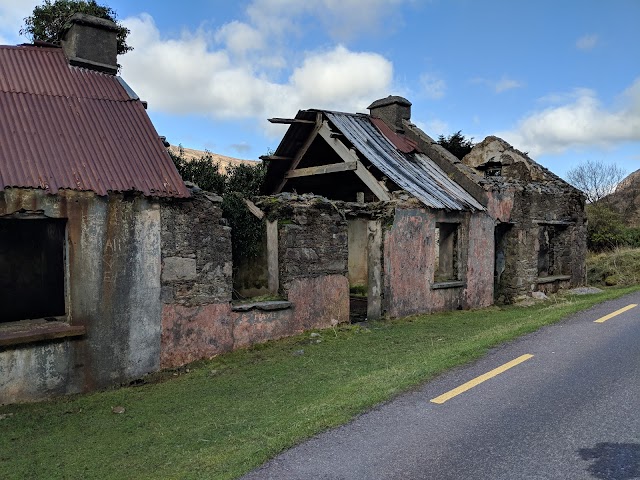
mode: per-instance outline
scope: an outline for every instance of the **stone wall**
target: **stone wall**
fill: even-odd
[[[269,197],[257,203],[264,210],[268,220],[278,220],[278,246],[280,293],[293,303],[294,321],[303,328],[319,328],[348,321],[349,311],[349,285],[347,276],[348,262],[348,224],[336,205],[332,202],[321,197],[284,194],[277,197]]]
[[[161,210],[162,312],[161,367],[173,367],[232,349],[233,342],[228,332],[230,324],[230,303],[232,296],[232,277],[231,228],[226,225],[222,217],[221,198],[204,192],[195,192],[190,199],[163,202]]]
[[[347,321],[349,306],[347,270],[347,225],[335,208],[327,200],[299,201],[282,201],[268,199],[266,212],[271,220],[278,220],[278,249],[280,285],[279,291],[288,302],[275,304],[268,302],[247,306],[231,304],[232,274],[230,229],[223,224],[219,203],[215,197],[201,197],[191,200],[162,206],[163,293],[161,366],[168,368],[269,340],[296,334],[312,328],[321,328]]]
[[[194,306],[231,301],[232,283],[231,230],[222,218],[221,198],[212,194],[196,192],[191,199],[166,201],[162,205],[161,211],[162,275],[162,303]]]
[[[540,184],[507,184],[501,189],[488,192],[490,199],[490,213],[499,220],[496,228],[503,230],[501,261],[503,268],[496,282],[496,301],[500,303],[510,303],[519,296],[527,295],[536,290],[555,291],[561,287],[578,286],[586,283],[586,215],[584,209],[584,200],[581,193],[571,187],[567,188],[559,182]],[[546,269],[540,256],[546,249],[550,249]],[[569,277],[555,279],[550,286],[546,283],[552,277]]]

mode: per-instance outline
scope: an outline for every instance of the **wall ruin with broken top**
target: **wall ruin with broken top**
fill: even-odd
[[[555,292],[560,289],[584,285],[586,281],[586,216],[584,210],[584,200],[579,193],[552,188],[547,185],[547,189],[530,184],[523,186],[510,186],[499,191],[489,191],[490,209],[498,220],[496,224],[496,247],[499,254],[496,267],[496,301],[500,303],[510,303],[520,296],[529,295],[532,291]]]
[[[299,333],[312,328],[321,328],[348,321],[349,300],[346,273],[347,252],[346,223],[329,203],[283,202],[268,198],[261,204],[270,222],[277,222],[277,249],[279,289],[284,301],[248,303],[236,305],[231,304],[232,288],[231,243],[230,229],[222,224],[220,206],[212,203],[212,211],[203,212],[201,219],[209,225],[209,235],[201,235],[192,224],[195,214],[187,202],[172,202],[172,208],[163,208],[162,235],[163,266],[167,264],[167,259],[184,266],[184,273],[167,278],[163,275],[162,345],[161,367],[172,367],[269,340]],[[174,246],[179,247],[180,260],[176,260]]]
[[[488,137],[472,149],[462,162],[477,170],[480,185],[487,191],[488,201],[487,208],[490,216],[495,219],[495,295],[497,303],[509,303],[521,296],[530,295],[532,291],[555,292],[562,288],[584,285],[586,281],[586,220],[584,196],[581,192],[498,137]],[[491,176],[483,169],[491,164]]]

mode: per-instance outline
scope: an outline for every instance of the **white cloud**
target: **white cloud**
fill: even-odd
[[[514,130],[498,134],[520,149],[529,151],[533,156],[551,153],[561,153],[571,148],[579,147],[612,146],[619,143],[640,141],[640,77],[620,95],[620,106],[608,108],[601,103],[592,89],[576,89],[573,93],[571,101],[536,112],[522,119]]]
[[[242,55],[251,50],[261,50],[264,46],[264,38],[262,33],[248,24],[237,21],[233,21],[224,25],[216,32],[215,37],[217,41],[223,43],[233,54]]]
[[[579,38],[576,42],[576,48],[583,50],[590,50],[594,48],[597,44],[599,39],[598,35],[591,34],[589,35],[585,35]]]
[[[123,76],[142,98],[149,101],[150,109],[175,114],[200,114],[219,119],[257,119],[260,125],[267,128],[267,117],[293,115],[301,108],[343,109],[347,111],[362,110],[373,100],[389,93],[394,68],[389,60],[376,53],[351,51],[340,45],[324,51],[307,52],[298,64],[290,66],[290,76],[280,81],[269,76],[269,72],[257,63],[238,59],[228,50],[213,48],[208,39],[216,37],[200,30],[196,33],[184,32],[179,38],[163,39],[150,16],[145,14],[129,19],[122,21],[131,31],[128,42],[136,48],[119,59],[123,66]],[[226,26],[217,32],[226,42],[233,37],[234,42],[237,38]],[[253,32],[240,27],[245,32],[239,37],[250,38]],[[241,41],[235,50],[243,50]]]
[[[495,85],[495,89],[496,93],[500,93],[511,89],[520,88],[524,86],[524,84],[516,80],[508,78],[503,76]]]
[[[478,77],[471,79],[471,83],[481,84],[485,85],[496,93],[502,93],[502,92],[517,88],[522,88],[525,84],[519,81],[515,80],[504,75],[498,80],[494,80]]]
[[[291,93],[299,97],[303,105],[332,109],[339,108],[350,110],[361,109],[380,96],[388,92],[392,78],[393,68],[391,63],[379,54],[366,52],[353,52],[340,45],[333,49],[325,52],[309,54],[301,66],[297,67],[291,76],[288,87],[292,89]]]
[[[381,25],[384,19],[385,28],[389,28],[389,19],[393,17],[397,6],[409,0],[323,0],[311,1],[289,0],[255,0],[247,7],[247,13],[253,24],[266,31],[275,32],[285,32],[298,31],[298,25],[294,20],[307,16],[311,16],[320,20],[324,29],[333,37],[341,40],[345,40],[363,32],[381,33],[375,29]]]
[[[446,84],[444,80],[438,76],[434,74],[430,73],[425,73],[420,76],[420,82],[423,92],[427,98],[432,99],[438,99],[442,98],[445,94],[446,88]]]

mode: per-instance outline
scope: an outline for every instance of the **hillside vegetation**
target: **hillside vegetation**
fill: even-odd
[[[587,263],[587,277],[589,285],[606,286],[626,286],[635,285],[640,283],[640,248],[617,248],[612,250],[599,253],[593,253],[588,256]]]

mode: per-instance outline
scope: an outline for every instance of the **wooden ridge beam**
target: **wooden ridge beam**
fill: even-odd
[[[286,179],[292,178],[326,174],[331,173],[347,171],[355,171],[358,167],[358,162],[351,161],[342,163],[324,165],[293,170],[289,171],[285,176]]]

